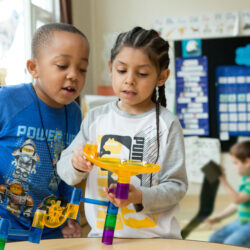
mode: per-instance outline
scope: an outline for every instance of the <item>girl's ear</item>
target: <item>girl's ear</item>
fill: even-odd
[[[27,59],[26,66],[28,71],[32,77],[33,78],[38,78],[37,62],[37,61],[33,59],[29,59],[28,61]]]
[[[168,69],[166,69],[162,71],[161,72],[159,76],[159,78],[157,84],[158,87],[163,86],[166,81],[168,78],[170,74],[170,70]]]
[[[110,60],[109,59],[108,63],[109,73],[111,79],[112,77],[112,64]]]

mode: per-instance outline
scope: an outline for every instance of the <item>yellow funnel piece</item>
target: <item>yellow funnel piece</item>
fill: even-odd
[[[99,147],[95,144],[87,144],[84,148],[84,155],[87,159],[89,161],[100,167],[115,173],[118,177],[119,182],[124,183],[128,183],[130,182],[130,178],[131,176],[145,173],[151,173],[158,172],[161,168],[159,165],[151,163],[145,163],[140,161],[130,160],[121,160],[118,158],[109,158],[103,157],[101,158],[97,152],[97,147]]]

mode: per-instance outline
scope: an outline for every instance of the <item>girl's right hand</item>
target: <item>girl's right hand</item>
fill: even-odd
[[[93,168],[92,164],[86,158],[83,153],[83,149],[84,149],[83,145],[79,145],[75,150],[72,157],[72,164],[75,169],[82,172],[90,172]]]

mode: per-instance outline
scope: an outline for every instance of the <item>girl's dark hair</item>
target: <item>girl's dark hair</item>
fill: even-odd
[[[38,28],[35,33],[32,40],[32,58],[37,58],[38,54],[38,51],[42,48],[46,47],[50,43],[53,38],[53,33],[56,31],[61,31],[79,34],[80,35],[85,38],[88,43],[87,37],[82,33],[82,32],[72,25],[71,24],[61,23],[48,23],[50,24],[46,24]]]
[[[111,55],[110,59],[112,63],[115,58],[120,51],[125,47],[129,47],[137,49],[142,49],[148,56],[151,61],[157,69],[158,73],[165,69],[168,69],[169,63],[169,43],[159,36],[159,35],[156,31],[152,29],[150,30],[146,30],[140,27],[136,27],[131,30],[127,32],[120,34],[116,40],[115,44],[111,50]],[[152,97],[152,101],[155,103],[159,103],[166,108],[165,86],[164,85],[161,87],[159,87],[158,94],[155,88]]]
[[[159,74],[163,71],[162,70],[168,69],[169,63],[169,43],[159,36],[159,35],[154,29],[146,30],[140,27],[136,27],[131,30],[127,32],[123,33],[119,35],[111,51],[111,56],[110,58],[111,64],[115,58],[120,51],[125,47],[130,47],[136,49],[142,49],[156,68]],[[151,98],[154,103],[156,103],[156,114],[157,136],[157,142],[158,148],[156,162],[157,162],[159,155],[159,123],[160,105],[166,107],[165,86],[163,86],[155,88]]]
[[[243,162],[248,158],[250,158],[250,141],[248,140],[249,141],[245,141],[237,143],[230,148],[230,154],[234,156],[238,159]]]

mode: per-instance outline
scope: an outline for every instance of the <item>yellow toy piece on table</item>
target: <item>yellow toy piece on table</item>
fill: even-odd
[[[48,206],[47,207],[47,212],[46,214],[44,210],[41,210],[37,209],[34,216],[32,226],[38,228],[42,228],[45,226],[51,228],[56,228],[62,225],[68,218],[71,219],[76,219],[79,208],[79,205],[73,204],[68,203],[66,207],[62,207],[61,205],[61,201],[60,200],[56,201],[52,200],[50,205]]]

